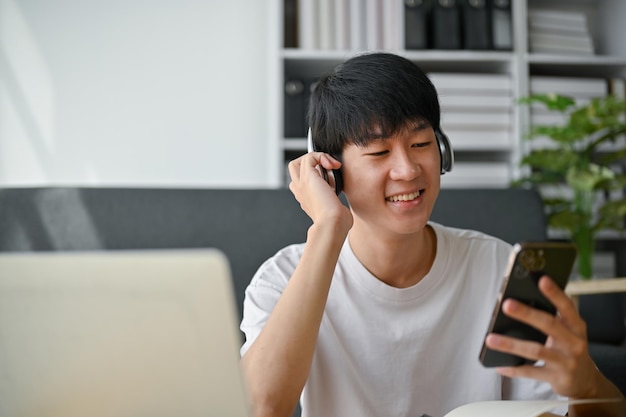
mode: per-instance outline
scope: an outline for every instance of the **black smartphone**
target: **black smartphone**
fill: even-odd
[[[543,310],[552,314],[556,314],[556,309],[540,291],[538,287],[538,281],[544,275],[548,275],[560,288],[564,289],[570,277],[577,254],[577,250],[574,244],[557,242],[523,242],[514,245],[505,274],[505,279],[493,311],[487,334],[494,333],[505,335],[521,339],[545,343],[547,336],[537,329],[506,316],[502,311],[501,307],[503,301],[510,297],[534,308]],[[489,349],[483,341],[480,357],[481,363],[486,367],[515,366],[533,363],[525,358]]]

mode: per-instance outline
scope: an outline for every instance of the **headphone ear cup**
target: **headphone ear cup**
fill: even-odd
[[[441,168],[440,172],[442,175],[449,172],[453,169],[454,161],[454,153],[449,139],[445,133],[439,129],[435,129],[435,135],[438,143],[440,155]]]
[[[338,196],[343,190],[343,177],[341,169],[332,169],[335,183],[335,191]]]

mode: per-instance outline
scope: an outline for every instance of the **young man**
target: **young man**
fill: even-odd
[[[511,247],[507,243],[481,233],[447,228],[428,221],[440,189],[440,173],[448,168],[440,126],[440,112],[436,90],[422,71],[412,62],[391,54],[373,53],[351,58],[321,80],[312,95],[309,119],[316,148],[325,152],[312,152],[290,162],[291,190],[312,221],[305,244],[288,246],[262,265],[246,291],[242,329],[246,333],[242,363],[255,416],[290,416],[300,397],[304,417],[389,416],[419,416],[424,413],[439,417],[458,406],[475,401],[503,399],[547,399],[557,395],[574,398],[620,397],[619,391],[599,373],[587,353],[585,326],[569,298],[545,276],[539,286],[559,311],[558,319],[510,300],[503,307],[511,317],[531,324],[549,336],[546,346],[490,334],[489,347],[540,361],[544,365],[497,369],[484,368],[477,360]],[[326,183],[321,168],[342,176],[344,192],[351,208],[344,206],[335,193],[333,177]],[[598,415],[600,408],[569,408],[570,416]],[[605,415],[619,415],[620,410],[612,403]]]

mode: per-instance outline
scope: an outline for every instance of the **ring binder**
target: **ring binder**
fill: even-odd
[[[464,0],[462,9],[463,23],[463,45],[464,49],[475,50],[487,50],[492,49],[491,32],[490,15],[486,0]]]
[[[405,26],[405,49],[421,50],[428,48],[428,13],[426,0],[405,0],[404,4],[405,16],[404,14]]]
[[[433,34],[433,49],[461,49],[461,41],[460,26],[461,22],[460,15],[459,0],[434,0],[432,12]]]

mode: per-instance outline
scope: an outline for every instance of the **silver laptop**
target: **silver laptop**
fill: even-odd
[[[239,337],[230,272],[226,258],[216,250],[169,251],[113,251],[97,252],[0,254],[0,417],[166,417],[181,416],[249,417],[239,364]]]

